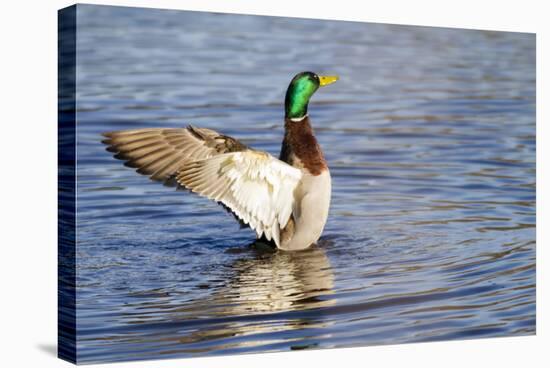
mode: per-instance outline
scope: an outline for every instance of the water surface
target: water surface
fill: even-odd
[[[535,36],[528,34],[214,14],[79,5],[77,42],[78,196],[77,300],[78,360],[82,363],[324,348],[535,334]],[[310,105],[310,116],[329,164],[333,180],[332,203],[327,227],[317,246],[301,253],[263,253],[249,246],[254,237],[252,230],[240,229],[232,217],[213,202],[148,181],[110,156],[100,142],[100,132],[122,129],[194,125],[218,130],[278,156],[283,132],[283,103],[285,90],[292,76],[301,70],[340,75],[341,81],[317,92]]]

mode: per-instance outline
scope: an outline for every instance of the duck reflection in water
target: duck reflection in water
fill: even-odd
[[[224,288],[216,292],[208,299],[193,306],[193,310],[202,314],[207,310],[210,317],[214,317],[217,322],[210,326],[207,321],[203,327],[179,339],[180,343],[191,344],[200,341],[230,337],[233,342],[223,348],[233,348],[265,345],[278,342],[282,337],[269,334],[284,331],[326,327],[330,322],[324,321],[321,309],[335,304],[336,300],[328,296],[333,293],[334,275],[321,241],[319,245],[303,251],[295,252],[271,252],[263,250],[261,244],[255,244],[256,251],[253,257],[239,259],[231,267],[237,271]],[[235,343],[235,337],[254,335],[261,334],[261,338],[257,339],[251,336]],[[303,340],[295,335],[292,340],[297,342]],[[271,314],[273,318],[266,320],[266,314]]]
[[[255,244],[252,252],[246,252],[247,256],[236,260],[231,267],[235,272],[228,280],[224,287],[217,289],[209,296],[203,299],[186,302],[184,306],[172,307],[177,302],[173,301],[168,309],[165,303],[157,307],[163,311],[163,329],[146,326],[152,321],[145,321],[134,315],[126,322],[136,328],[141,325],[148,333],[139,332],[143,341],[154,341],[175,344],[179,353],[202,353],[221,349],[260,346],[267,348],[269,344],[288,340],[276,333],[284,331],[327,327],[333,322],[324,321],[322,309],[334,305],[337,301],[329,296],[333,294],[334,276],[328,257],[323,249],[327,242],[321,240],[318,245],[303,251],[293,252],[270,251]],[[301,348],[309,346],[302,341],[307,337],[300,337],[294,334],[291,340],[293,345]],[[148,302],[147,309],[156,308]],[[313,334],[308,332],[308,339]],[[214,339],[217,343],[211,344]]]
[[[297,252],[279,252],[267,253],[261,250],[257,252],[256,257],[237,260],[233,266],[237,271],[221,298],[230,302],[232,307],[229,314],[275,312],[298,310],[323,307],[331,304],[333,300],[322,297],[332,293],[334,276],[327,256],[323,248],[314,245],[311,249]]]

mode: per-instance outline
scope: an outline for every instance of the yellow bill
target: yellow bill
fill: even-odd
[[[335,75],[336,76],[319,76],[320,84],[321,87],[331,84],[335,82],[339,79],[339,77]]]

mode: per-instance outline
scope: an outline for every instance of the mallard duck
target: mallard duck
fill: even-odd
[[[331,176],[322,151],[315,137],[308,115],[308,102],[318,88],[338,81],[338,76],[319,76],[312,72],[301,72],[292,79],[286,93],[285,102],[285,132],[279,159],[266,152],[253,149],[235,139],[210,129],[188,126],[184,128],[148,128],[102,133],[107,138],[102,142],[108,146],[107,151],[115,153],[114,157],[125,161],[125,166],[136,168],[138,173],[149,176],[152,180],[186,189],[217,202],[234,215],[241,224],[247,225],[255,231],[258,239],[266,240],[280,249],[290,251],[306,249],[317,242],[321,235],[327,220],[331,196]]]

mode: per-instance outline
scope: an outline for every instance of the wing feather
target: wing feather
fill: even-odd
[[[176,176],[176,181],[181,185],[200,195],[222,203],[227,207],[242,221],[256,231],[258,237],[265,235],[268,240],[272,239],[279,247],[280,243],[280,229],[285,227],[290,217],[294,203],[294,192],[300,181],[302,175],[301,171],[283,162],[264,152],[248,150],[247,151],[227,153],[184,164]]]
[[[104,133],[107,150],[114,153],[115,158],[125,161],[125,165],[136,169],[138,173],[149,176],[153,180],[164,182],[165,185],[177,185],[181,188],[186,188],[222,204],[234,214],[237,219],[251,227],[259,237],[263,236],[279,245],[280,241],[280,231],[288,222],[293,210],[294,202],[294,191],[301,179],[301,172],[264,152],[252,150],[233,138],[220,134],[213,130],[189,126],[185,128],[157,128],[137,129]]]
[[[150,128],[119,131],[104,133],[106,139],[102,142],[108,146],[107,151],[115,153],[114,157],[125,161],[125,165],[136,169],[138,173],[149,176],[154,180],[163,182],[168,185],[172,183],[172,179],[184,164],[193,161],[205,159],[213,156],[229,152],[238,152],[249,148],[233,138],[223,135],[213,130],[189,126],[185,128]]]

